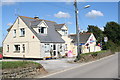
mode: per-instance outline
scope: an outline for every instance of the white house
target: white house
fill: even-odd
[[[96,43],[96,39],[94,35],[92,34],[94,33],[80,33],[80,44],[79,44],[81,47],[81,52],[83,53],[87,53],[92,52],[101,51],[101,49]],[[69,37],[70,38],[72,39],[71,43],[71,47],[73,45],[72,49],[74,50],[72,50],[74,54],[77,54],[77,43],[75,42],[77,42],[76,38],[77,40],[76,35],[77,34],[70,34]]]
[[[68,34],[68,30],[66,25],[64,24],[57,24],[56,22],[45,20],[39,19],[38,17],[32,18],[31,17],[19,16],[14,23],[8,30],[8,33],[6,37],[3,42],[3,56],[6,57],[13,57],[24,58],[22,57],[29,58],[38,58],[51,57],[50,51],[51,52],[53,57],[57,57],[60,56],[57,54],[60,54],[62,56],[66,55],[65,54],[65,42],[62,38],[62,36],[67,36]]]

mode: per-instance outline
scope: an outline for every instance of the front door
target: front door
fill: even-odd
[[[57,54],[56,44],[53,44],[53,56],[55,56],[56,58]]]

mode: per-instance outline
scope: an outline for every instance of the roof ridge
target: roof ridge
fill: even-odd
[[[82,34],[92,34],[90,33],[79,33]],[[75,34],[68,34],[71,35],[77,35]]]
[[[30,18],[28,19],[33,19],[35,18],[24,16],[19,16],[19,17]]]
[[[64,25],[65,23],[61,24],[54,24],[57,25]]]
[[[42,20],[50,22],[54,22],[54,23],[56,22],[52,21],[41,19],[37,19],[30,17],[24,16],[20,16],[18,17],[22,17],[30,19],[34,19],[40,21],[38,20]]]

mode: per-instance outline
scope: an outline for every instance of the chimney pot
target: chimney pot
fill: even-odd
[[[34,19],[39,19],[39,17],[37,16],[35,16]]]

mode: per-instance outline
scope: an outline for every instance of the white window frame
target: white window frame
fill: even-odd
[[[67,46],[69,45],[65,44],[65,49],[67,52]]]
[[[25,53],[25,44],[22,44],[22,47],[23,51],[21,52]]]
[[[14,52],[16,53],[20,53],[20,44],[15,44],[14,47]],[[17,45],[18,48],[16,48]],[[17,49],[18,49],[18,50],[17,51]]]
[[[38,33],[39,33],[43,34],[47,34],[47,27],[39,27],[38,29]],[[43,30],[44,30],[43,33],[42,32],[42,30],[41,29],[44,28]]]
[[[50,44],[46,44],[44,45],[45,49],[45,53],[50,52]]]
[[[7,52],[9,52],[9,45],[7,45]]]
[[[68,33],[68,31],[67,30],[63,30],[62,28],[62,31],[63,35],[67,35]]]
[[[16,29],[14,29],[13,32],[13,38],[17,37],[16,36]]]
[[[20,37],[24,37],[25,35],[25,28],[20,28]]]

